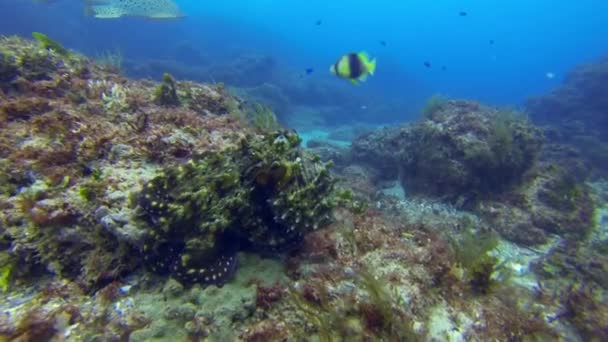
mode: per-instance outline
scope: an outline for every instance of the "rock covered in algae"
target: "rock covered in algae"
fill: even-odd
[[[71,280],[77,280],[88,290],[94,290],[131,272],[141,265],[138,250],[145,232],[136,225],[134,207],[130,201],[132,191],[139,192],[140,185],[155,176],[158,168],[210,150],[222,150],[227,145],[233,145],[247,129],[233,117],[238,109],[238,101],[220,86],[195,84],[190,82],[175,82],[180,104],[169,107],[157,105],[153,100],[158,83],[130,80],[118,74],[116,70],[96,63],[74,52],[59,54],[60,47],[17,37],[0,37],[0,230],[2,251],[9,254],[14,265],[10,280],[35,277],[50,272]]]
[[[518,113],[510,110],[497,110],[472,101],[447,100],[427,112],[422,121],[397,129],[381,130],[362,137],[353,142],[353,156],[355,161],[381,168],[390,178],[398,175],[407,191],[413,194],[437,198],[445,198],[454,202],[467,200],[503,192],[521,183],[524,173],[530,169],[540,152],[543,140],[540,130]]]
[[[262,253],[276,253],[288,250],[298,245],[306,233],[322,227],[331,221],[331,212],[337,202],[333,196],[334,182],[328,171],[329,164],[320,162],[317,158],[298,149],[300,139],[294,132],[280,131],[262,137],[250,136],[243,139],[238,147],[227,151],[206,153],[193,159],[182,165],[169,167],[145,185],[139,197],[142,219],[150,226],[144,248],[146,262],[153,271],[172,274],[181,281],[187,283],[222,284],[231,277],[236,267],[235,253],[240,250],[251,250]]]

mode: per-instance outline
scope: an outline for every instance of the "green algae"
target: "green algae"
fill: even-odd
[[[229,279],[234,268],[234,253],[242,248],[269,254],[276,254],[292,249],[301,242],[305,234],[325,226],[332,220],[331,211],[339,202],[334,193],[335,181],[328,171],[330,164],[319,162],[317,158],[298,149],[300,138],[294,131],[276,131],[263,136],[249,136],[241,140],[238,147],[220,152],[210,152],[191,160],[184,164],[165,168],[159,175],[146,184],[138,200],[142,218],[148,226],[148,236],[144,245],[146,264],[159,273],[170,273],[185,283],[224,283]]]
[[[14,57],[4,52],[0,51],[0,86],[3,83],[8,82],[12,80],[17,77],[19,70],[15,62]]]
[[[273,131],[279,129],[280,125],[275,114],[270,107],[258,103],[254,105],[254,109],[249,115],[249,120],[253,127],[261,130],[268,131]]]
[[[127,91],[125,87],[118,84],[114,84],[111,88],[109,92],[102,93],[102,100],[106,109],[110,111],[124,111],[129,109],[129,105],[128,100]]]
[[[369,296],[367,304],[360,305],[359,309],[368,328],[377,336],[390,341],[395,340],[404,341],[413,340],[419,338],[413,329],[412,321],[404,315],[400,314],[394,307],[395,302],[394,293],[390,291],[386,284],[386,280],[375,276],[369,271],[364,269],[359,271],[359,278],[358,283],[361,287]]]
[[[11,278],[11,274],[13,270],[14,266],[12,263],[8,263],[0,267],[0,290],[3,292],[7,292],[9,287],[9,285]]]
[[[559,210],[568,211],[573,211],[585,196],[586,197],[588,192],[583,183],[577,181],[572,177],[567,175],[557,179],[548,186],[548,191],[544,192],[544,199],[546,200],[547,204]]]
[[[462,270],[464,279],[470,286],[473,293],[485,295],[489,293],[497,284],[492,274],[497,270],[499,259],[489,253],[498,247],[500,241],[498,234],[491,231],[485,231],[474,233],[471,229],[467,229],[456,238],[449,239],[455,263],[457,268]]]
[[[329,293],[326,285],[321,284],[313,285],[305,285],[307,289],[299,290],[292,286],[288,290],[287,302],[294,310],[296,315],[304,318],[305,328],[292,332],[296,340],[327,341],[354,339],[363,336],[380,340],[393,341],[406,341],[415,340],[421,338],[414,331],[411,319],[396,307],[399,303],[395,299],[395,295],[385,283],[385,279],[377,277],[367,270],[361,269],[351,285],[359,291],[357,298],[348,296],[340,297],[335,297]],[[314,327],[314,335],[310,333],[309,327]],[[305,293],[315,293],[314,297]]]
[[[32,36],[44,49],[51,50],[64,57],[68,57],[71,53],[66,49],[59,43],[57,41],[53,40],[46,35],[40,32],[32,32]]]
[[[431,118],[433,114],[446,104],[450,100],[446,96],[439,94],[435,94],[428,98],[424,105],[421,111],[424,118]]]
[[[324,306],[323,303],[319,305],[308,300],[298,291],[291,286],[288,291],[288,295],[287,299],[291,305],[293,305],[296,310],[296,312],[304,317],[306,323],[313,325],[316,331],[316,335],[312,336],[303,332],[299,333],[301,334],[300,338],[304,338],[306,337],[316,341],[330,342],[340,338],[338,327],[341,322],[346,322],[345,317],[340,317],[337,312],[335,307]]]
[[[168,73],[163,74],[162,82],[154,91],[153,96],[153,100],[157,105],[166,106],[176,106],[180,104],[177,92],[176,83],[173,77]]]

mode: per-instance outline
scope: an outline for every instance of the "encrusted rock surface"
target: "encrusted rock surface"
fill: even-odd
[[[434,107],[420,124],[373,132],[355,142],[350,161],[348,152],[339,160],[342,182],[336,184],[327,163],[297,147],[300,138],[291,131],[272,132],[246,125],[246,107],[222,85],[202,85],[163,77],[162,83],[130,80],[77,54],[13,37],[0,40],[0,292],[0,339],[30,341],[60,340],[93,341],[217,340],[222,341],[335,340],[509,340],[606,340],[607,209],[608,188],[600,183],[587,184],[576,155],[560,147],[545,148],[536,163],[521,158],[538,155],[537,130],[521,119],[506,120],[495,110],[473,102],[451,100]],[[273,124],[271,112],[260,109],[261,122]],[[531,248],[504,240],[494,230],[519,243],[536,244]],[[478,174],[487,169],[500,171],[485,179]],[[406,195],[396,187],[398,176],[406,187]],[[600,206],[589,219],[593,204]],[[496,131],[508,132],[496,140]]]

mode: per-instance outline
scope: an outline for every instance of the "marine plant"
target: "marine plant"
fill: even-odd
[[[106,67],[118,72],[122,71],[124,59],[123,53],[119,48],[114,50],[108,50],[101,53],[96,59],[96,63],[101,66]]]
[[[1,266],[0,267],[0,291],[5,293],[8,289],[10,281],[11,274],[14,266],[12,263],[7,263]]]
[[[102,93],[102,100],[106,109],[114,111],[126,110],[129,106],[128,101],[127,94],[124,87],[119,84],[114,84],[111,88],[109,92]]]
[[[585,284],[581,282],[571,285],[560,297],[560,302],[565,310],[552,319],[564,319],[570,322],[584,340],[599,341],[608,339],[608,326],[606,325],[608,321],[608,301],[602,291]]]
[[[509,159],[517,159],[516,162],[520,163],[520,160],[523,156],[519,150],[515,149],[515,143],[516,135],[515,126],[521,118],[518,112],[510,110],[500,110],[496,113],[495,118],[490,126],[490,146],[492,150],[496,155],[497,163],[502,164],[512,162],[514,161]]]
[[[280,301],[288,293],[284,285],[278,282],[270,286],[264,286],[261,282],[256,285],[256,307],[267,310],[271,308],[274,304]]]
[[[103,181],[95,180],[94,177],[90,177],[93,179],[84,181],[81,184],[78,188],[78,193],[83,202],[88,203],[94,202],[105,191],[106,185]]]
[[[430,97],[429,97],[425,103],[423,108],[422,109],[422,114],[423,118],[430,118],[434,112],[435,112],[448,102],[448,98],[446,96],[439,94],[435,94]]]
[[[402,128],[387,135],[385,144],[394,144],[399,153],[400,178],[406,188],[411,192],[449,200],[460,206],[471,206],[482,198],[497,196],[523,182],[526,171],[530,170],[536,161],[542,146],[543,138],[540,130],[512,111],[501,112],[475,102],[458,100],[451,100],[435,108],[433,114],[414,124]]]
[[[499,241],[498,235],[491,231],[483,231],[475,233],[470,229],[466,229],[458,238],[451,238],[449,239],[453,257],[455,262],[452,271],[456,276],[467,283],[474,294],[487,294],[498,284],[492,276],[497,269],[498,259],[488,253],[497,247]]]
[[[300,139],[295,132],[279,131],[260,137],[251,135],[241,140],[239,147],[220,152],[212,152],[197,156],[183,165],[168,167],[145,185],[138,199],[142,218],[148,226],[148,235],[144,246],[145,262],[154,272],[171,274],[184,283],[222,284],[231,278],[236,266],[236,252],[245,249],[265,254],[272,254],[287,251],[298,245],[306,233],[321,228],[331,221],[331,213],[337,202],[333,193],[335,182],[329,173],[328,165],[298,149]]]
[[[487,150],[472,155],[471,159],[478,179],[481,192],[502,191],[521,179],[525,171],[532,166],[540,149],[541,139],[533,127],[519,112],[511,110],[498,110],[489,119],[487,129]]]
[[[66,49],[59,43],[57,41],[53,40],[46,35],[42,33],[38,32],[32,32],[32,37],[40,44],[43,49],[51,50],[64,57],[68,57],[71,53]]]
[[[571,175],[565,174],[546,184],[546,190],[540,193],[541,199],[542,200],[552,207],[564,211],[571,211],[575,209],[577,205],[586,195],[588,190],[585,189],[584,183],[579,182]]]
[[[49,79],[51,74],[56,70],[58,61],[46,50],[39,50],[37,51],[29,51],[19,56],[17,56],[16,63],[19,68],[23,70],[27,70],[27,72],[22,74],[27,80],[40,80]]]
[[[241,108],[241,101],[236,97],[231,95],[230,90],[226,88],[223,84],[209,85],[202,85],[191,82],[186,81],[176,84],[177,90],[177,94],[179,101],[182,106],[193,110],[202,115],[214,114],[219,115],[231,114],[237,118],[242,115]]]
[[[13,57],[0,51],[0,90],[3,83],[8,82],[14,79],[18,74],[18,69],[16,65]]]
[[[154,103],[164,106],[177,106],[180,102],[177,94],[176,83],[173,77],[169,73],[164,73],[163,76],[162,83],[154,90],[153,99]]]
[[[593,225],[593,215],[595,204],[590,194],[590,187],[581,179],[564,168],[560,166],[546,170],[544,177],[539,183],[537,197],[539,204],[545,206],[545,211],[553,213],[552,217],[547,214],[543,220],[539,216],[536,220],[536,224],[544,230],[566,236],[578,238],[584,236],[589,232]]]
[[[375,276],[368,270],[363,269],[359,271],[359,283],[363,289],[367,292],[368,298],[366,302],[359,303],[358,309],[367,328],[377,336],[383,337],[390,341],[392,340],[405,341],[419,339],[412,328],[412,322],[400,311],[393,308],[394,299],[392,294],[386,285],[384,279]]]
[[[354,293],[337,298],[328,292],[325,280],[315,277],[305,283],[301,289],[289,288],[286,297],[288,302],[299,316],[303,317],[307,327],[314,327],[315,337],[322,341],[333,341],[365,336],[364,340],[375,339],[390,341],[407,341],[420,339],[412,329],[411,322],[404,312],[395,306],[396,302],[390,290],[386,285],[383,278],[378,278],[366,269],[359,269],[358,274],[353,283],[354,287],[361,290],[360,295]],[[304,335],[309,334],[306,327]]]
[[[279,123],[275,114],[269,106],[263,105],[259,103],[256,103],[252,111],[249,115],[249,121],[252,126],[258,129],[265,131],[271,131],[279,129],[281,127]]]
[[[237,120],[248,126],[249,126],[261,131],[274,131],[282,128],[272,107],[252,100],[250,101],[245,101],[241,108],[236,107],[228,112]],[[238,94],[238,90],[234,92]]]
[[[311,324],[316,330],[316,334],[320,341],[326,342],[330,342],[334,340],[340,332],[337,331],[338,323],[342,321],[347,321],[343,318],[336,314],[335,307],[324,306],[324,302],[308,300],[305,295],[293,288],[288,288],[288,300],[295,308],[298,314],[302,315],[304,318],[306,323]]]

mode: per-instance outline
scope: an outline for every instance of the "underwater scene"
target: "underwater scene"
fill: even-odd
[[[608,1],[356,0],[0,0],[0,341],[314,341],[608,341],[608,24]]]

